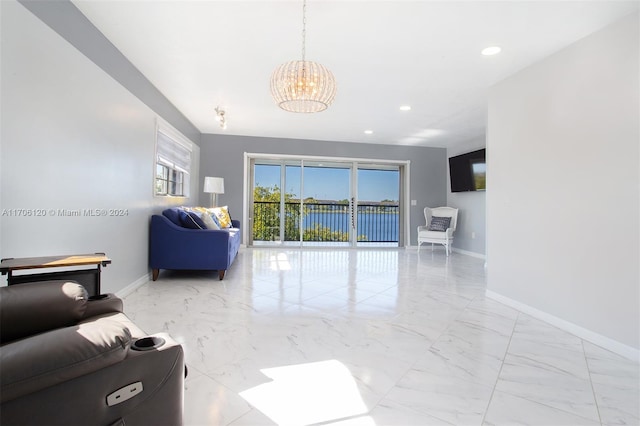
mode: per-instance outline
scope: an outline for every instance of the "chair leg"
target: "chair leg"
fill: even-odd
[[[152,269],[152,281],[156,281],[159,275],[159,269]]]
[[[219,275],[219,280],[223,280],[226,270],[220,270],[218,271]]]

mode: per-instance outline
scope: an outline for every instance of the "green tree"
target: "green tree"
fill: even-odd
[[[254,190],[253,240],[262,241],[273,241],[279,239],[280,232],[281,194],[280,188],[276,185],[268,187],[257,185]],[[297,225],[298,221],[299,211],[290,207],[292,206],[293,194],[285,193],[285,239],[289,240],[299,233]]]
[[[267,187],[257,185],[254,189],[253,240],[258,241],[279,241],[280,229],[281,195],[280,188],[276,185]],[[284,192],[285,204],[285,226],[284,233],[285,241],[299,241],[301,216],[300,207],[300,199],[294,198],[294,194]],[[304,230],[303,235],[303,241],[316,241],[349,242],[348,232],[337,231],[317,223],[315,226]],[[322,211],[327,210],[328,206],[318,205],[318,201],[311,196],[304,200],[303,218],[312,211]],[[350,204],[348,200],[337,201],[338,205]],[[366,234],[358,237],[358,241],[367,241]],[[339,211],[332,207],[328,212]]]
[[[278,241],[280,236],[281,192],[279,186],[275,185],[268,187],[257,185],[254,190],[253,239],[259,241]],[[285,220],[284,221],[284,235],[285,241],[299,241],[300,225],[300,199],[295,197],[293,193],[285,192],[284,197],[285,204],[284,209]],[[309,204],[318,203],[314,198],[308,198],[304,202]],[[305,206],[304,214],[308,214],[308,208]]]
[[[304,230],[303,235],[303,241],[333,242],[344,242],[348,241],[348,233],[339,231],[335,231],[331,230],[331,228],[317,224],[315,224],[313,228],[308,228]]]

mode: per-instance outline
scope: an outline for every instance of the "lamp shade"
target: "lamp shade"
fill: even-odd
[[[204,193],[224,194],[224,179],[220,177],[205,177],[204,184]]]

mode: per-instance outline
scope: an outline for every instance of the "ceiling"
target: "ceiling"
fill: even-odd
[[[143,0],[103,1],[73,0],[76,6],[202,133],[446,147],[484,136],[488,90],[492,85],[583,37],[637,10],[639,2],[598,1],[594,2],[570,1],[343,1],[307,0],[306,58],[327,66],[337,78],[338,90],[334,103],[326,111],[313,114],[290,113],[279,109],[270,96],[269,82],[272,71],[281,63],[301,58],[302,39],[302,1],[161,1]],[[226,109],[228,127],[224,131],[216,122],[214,109],[217,105]],[[503,52],[494,56],[482,56],[481,49],[494,45],[500,46]],[[411,111],[399,111],[400,105],[411,105]]]

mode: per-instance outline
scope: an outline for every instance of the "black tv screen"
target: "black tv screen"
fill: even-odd
[[[451,189],[452,192],[462,192],[486,190],[486,170],[485,149],[478,150],[449,158],[449,166]]]

